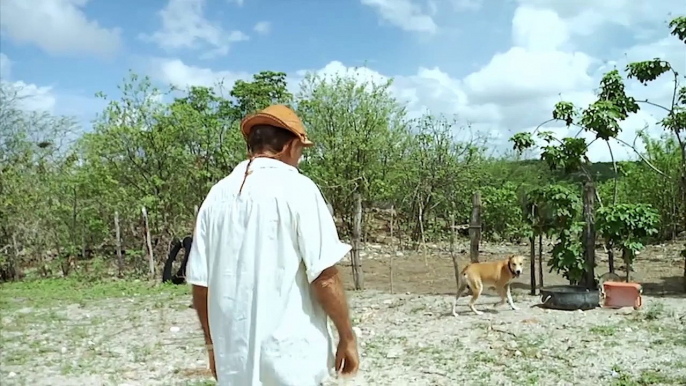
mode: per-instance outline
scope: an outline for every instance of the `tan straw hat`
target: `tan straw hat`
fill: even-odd
[[[253,127],[257,125],[269,125],[281,128],[289,131],[298,136],[304,147],[310,147],[315,144],[309,140],[303,123],[293,110],[284,105],[272,105],[254,114],[246,116],[241,122],[241,130],[245,140],[247,140],[249,134]]]

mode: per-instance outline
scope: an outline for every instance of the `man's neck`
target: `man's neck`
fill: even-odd
[[[261,153],[257,153],[250,156],[250,158],[254,160],[255,159],[264,158],[271,159],[273,160],[282,162],[290,166],[297,168],[297,166],[292,164],[291,162],[287,162],[286,160],[282,159],[282,155],[281,154],[277,154],[270,152],[265,152]]]

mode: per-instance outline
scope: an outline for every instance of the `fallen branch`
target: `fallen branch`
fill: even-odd
[[[510,335],[516,338],[517,336],[517,334],[513,333],[513,332],[498,328],[493,326],[494,325],[489,325],[489,330],[490,330]]]
[[[437,375],[445,377],[447,376],[447,373],[437,370],[420,370],[425,374]]]

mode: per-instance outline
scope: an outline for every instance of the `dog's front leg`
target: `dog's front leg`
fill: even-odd
[[[506,291],[507,301],[512,310],[518,310],[518,307],[515,306],[511,295],[511,287],[509,283],[508,283],[506,287]]]
[[[506,290],[504,287],[500,287],[496,286],[496,290],[498,295],[500,298],[500,302],[494,303],[492,307],[496,308],[505,304],[507,299]]]

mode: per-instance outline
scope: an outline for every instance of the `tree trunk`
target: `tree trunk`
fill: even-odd
[[[614,246],[612,242],[608,241],[606,243],[606,247],[608,255],[608,260],[609,272],[613,273],[615,272],[614,261]]]
[[[479,263],[479,248],[481,237],[481,199],[480,192],[478,191],[474,193],[472,203],[473,206],[472,211],[469,231],[470,237],[470,261],[473,263]]]
[[[361,242],[361,233],[362,211],[361,196],[358,192],[354,194],[355,210],[353,221],[353,230],[351,258],[353,278],[355,290],[362,290],[364,281],[360,256]]]
[[[584,279],[584,283],[587,289],[591,289],[594,287],[595,277],[594,271],[595,265],[595,250],[596,238],[594,212],[593,213],[596,190],[594,186],[591,182],[587,182],[584,187],[583,207],[584,223],[584,231],[583,235],[584,239],[584,254],[586,269]]]
[[[625,281],[628,283],[630,281],[631,263],[631,254],[629,250],[623,247],[622,252],[622,257],[625,264],[626,275],[625,276]]]

